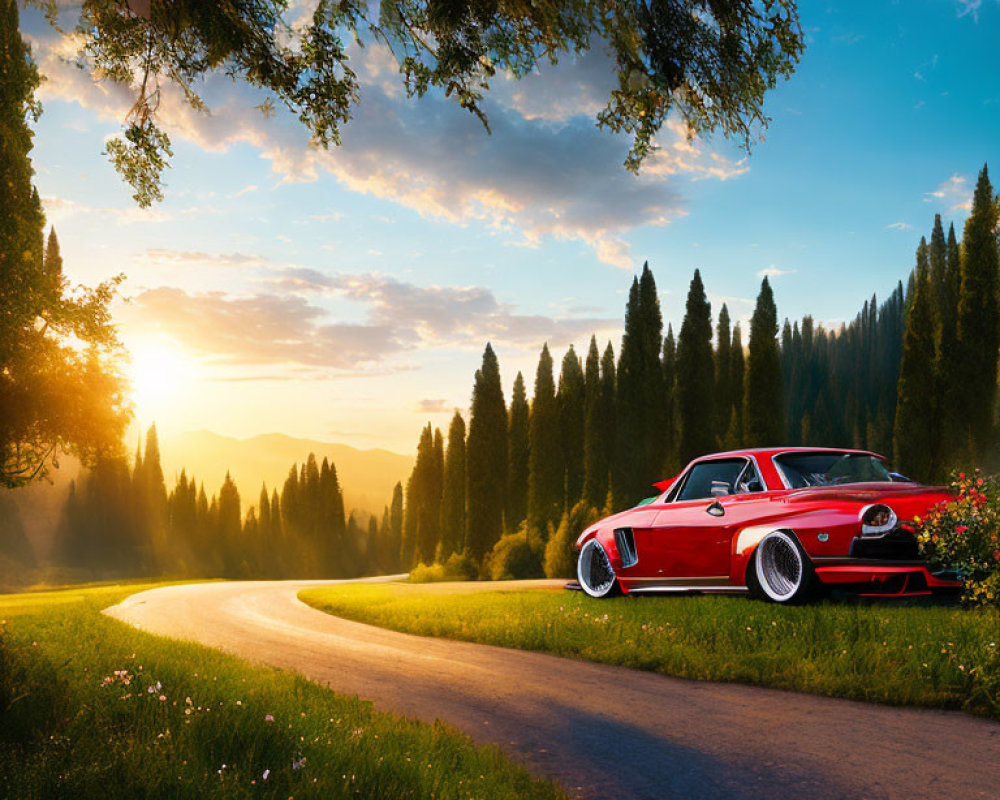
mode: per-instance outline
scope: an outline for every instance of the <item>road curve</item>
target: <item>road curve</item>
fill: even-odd
[[[483,743],[495,743],[537,775],[553,778],[580,798],[614,799],[807,797],[811,800],[861,798],[997,798],[1000,784],[1000,724],[956,713],[887,707],[739,685],[689,681],[536,653],[402,634],[330,616],[304,605],[295,597],[300,589],[331,582],[198,583],[160,588],[134,595],[105,613],[152,633],[200,642],[258,662],[292,670],[337,691],[373,700],[378,708],[431,722],[438,718]]]

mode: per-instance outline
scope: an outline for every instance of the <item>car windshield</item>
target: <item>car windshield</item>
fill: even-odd
[[[837,485],[864,482],[891,482],[892,478],[882,460],[870,454],[833,452],[787,453],[775,457],[774,461],[790,487],[794,489],[800,488]]]

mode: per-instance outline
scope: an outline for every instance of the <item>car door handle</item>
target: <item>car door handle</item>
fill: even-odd
[[[725,515],[725,510],[721,503],[717,500],[712,503],[706,508],[706,512],[710,515],[720,517]]]

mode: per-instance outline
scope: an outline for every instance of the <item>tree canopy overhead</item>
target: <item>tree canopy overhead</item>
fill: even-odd
[[[289,0],[230,0],[222,4],[200,0],[82,0],[75,33],[81,43],[79,64],[103,78],[132,87],[136,98],[120,136],[109,141],[106,152],[142,207],[162,199],[162,173],[172,155],[170,139],[157,120],[160,89],[166,83],[178,85],[193,108],[206,110],[196,84],[209,73],[221,73],[271,93],[260,110],[271,114],[276,100],[299,118],[319,147],[334,146],[360,97],[359,79],[351,66],[348,43],[383,43],[394,53],[407,94],[421,97],[434,87],[488,124],[482,101],[498,71],[520,77],[565,55],[602,47],[608,50],[616,84],[597,120],[600,126],[633,139],[624,165],[634,172],[655,148],[655,136],[671,113],[679,115],[692,135],[720,131],[747,148],[768,122],[763,105],[765,93],[793,72],[804,46],[795,0],[379,0],[313,0],[311,14],[293,22]],[[47,9],[51,21],[57,21],[56,0],[29,0]]]

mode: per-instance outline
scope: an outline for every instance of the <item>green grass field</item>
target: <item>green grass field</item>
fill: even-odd
[[[581,593],[562,590],[469,592],[460,585],[394,583],[313,589],[299,593],[302,600],[326,612],[399,631],[539,651],[701,680],[731,681],[875,702],[957,709],[1000,719],[1000,611],[934,605],[864,604],[830,601],[801,607],[780,607],[737,597],[711,596],[639,597],[594,601]]]
[[[107,586],[0,596],[0,797],[11,798],[377,798],[563,798],[553,784],[536,781],[492,748],[476,747],[464,736],[441,725],[427,725],[374,711],[368,702],[340,696],[287,672],[256,666],[207,648],[147,635],[100,614],[100,610],[147,586]]]

